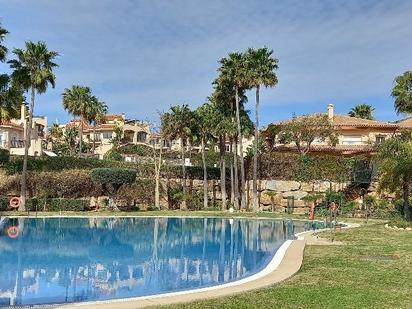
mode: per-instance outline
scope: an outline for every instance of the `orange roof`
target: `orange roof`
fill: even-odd
[[[353,117],[347,115],[343,115],[335,114],[331,122],[332,125],[338,127],[342,127],[365,128],[381,128],[394,129],[394,130],[398,129],[399,125],[397,124],[387,122],[383,122],[375,120],[371,120]],[[317,113],[306,115],[309,116],[324,116],[327,114]],[[283,121],[276,123],[279,125],[291,122],[293,119],[288,119],[290,120]],[[295,118],[298,120],[306,116],[304,116],[302,116]]]
[[[334,146],[328,145],[311,145],[310,150],[310,152],[327,152],[344,153],[348,154],[363,153],[370,153],[375,151],[376,149],[377,148],[372,145],[338,145]],[[280,145],[275,147],[276,150],[281,151],[297,151],[297,147],[294,145]]]
[[[399,126],[399,128],[404,129],[408,129],[412,128],[412,117],[408,117],[408,118],[403,119],[396,122]]]
[[[1,121],[0,124],[0,126],[6,127],[10,127],[15,128],[21,130],[25,129],[24,128],[22,124],[21,125],[14,123],[10,121]]]

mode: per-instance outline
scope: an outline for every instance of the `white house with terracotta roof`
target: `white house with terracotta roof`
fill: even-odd
[[[12,119],[9,121],[0,123],[0,148],[9,150],[11,155],[24,155],[24,149],[25,131],[27,126],[26,107],[23,103],[21,109],[21,114],[20,119]],[[47,117],[35,116],[34,115],[33,120],[30,143],[29,152],[29,156],[38,156],[42,155],[45,148],[47,121]]]
[[[87,123],[83,123],[83,138],[84,142],[95,145],[95,149],[94,154],[98,155],[100,159],[103,158],[104,154],[112,148],[111,140],[116,135],[115,131],[117,127],[121,128],[123,132],[123,144],[149,144],[150,134],[150,127],[147,122],[131,119],[126,119],[125,114],[107,114],[101,123],[95,126],[91,125]],[[63,131],[67,128],[73,127],[80,128],[80,120],[73,120],[64,126],[63,124]]]
[[[328,104],[327,111],[328,119],[336,131],[339,140],[335,146],[330,145],[325,141],[314,141],[310,149],[310,152],[326,153],[334,153],[338,155],[372,154],[376,148],[375,146],[396,133],[399,128],[399,124],[374,120],[370,120],[353,117],[346,115],[335,114],[334,108],[334,104]],[[278,144],[277,147],[280,150],[291,151],[296,150],[294,145],[282,145]],[[280,125],[285,122],[279,122],[274,125]],[[324,114],[311,114],[314,115],[326,115]]]

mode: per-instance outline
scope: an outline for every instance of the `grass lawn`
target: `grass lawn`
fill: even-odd
[[[299,273],[282,283],[271,287],[228,297],[173,306],[169,308],[412,308],[412,232],[402,231],[394,231],[386,229],[382,223],[370,222],[365,226],[342,231],[335,238],[344,242],[345,246],[306,246],[303,265]],[[388,261],[387,257],[394,259]]]

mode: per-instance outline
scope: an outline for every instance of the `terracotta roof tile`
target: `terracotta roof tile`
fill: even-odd
[[[402,130],[403,129],[407,129],[412,128],[412,117],[408,117],[408,118],[403,119],[396,122]]]

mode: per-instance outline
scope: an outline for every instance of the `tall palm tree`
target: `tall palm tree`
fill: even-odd
[[[372,105],[368,105],[368,104],[363,103],[357,105],[353,108],[351,110],[348,114],[350,117],[354,117],[363,119],[372,120],[374,119],[373,114],[374,110],[375,110]]]
[[[395,78],[395,85],[393,89],[391,94],[395,99],[394,103],[396,112],[399,113],[412,114],[412,71],[406,71],[401,75]]]
[[[96,130],[96,125],[103,122],[104,118],[108,111],[108,108],[106,104],[98,99],[97,97],[93,96],[92,99],[95,102],[89,106],[89,109],[86,120],[93,126],[93,153],[95,152]]]
[[[203,178],[204,208],[208,208],[208,186],[207,169],[205,153],[205,145],[213,139],[212,130],[213,132],[214,123],[217,119],[218,115],[218,112],[213,104],[210,104],[209,102],[202,105],[195,110],[194,115],[196,120],[194,123],[196,127],[195,132],[197,139],[200,140],[201,148],[202,159],[203,169]]]
[[[220,76],[219,76],[218,80],[225,81],[223,80],[232,81],[235,93],[235,98],[236,120],[238,134],[240,153],[241,181],[241,208],[244,209],[246,208],[245,174],[244,162],[243,145],[243,137],[240,118],[240,92],[248,87],[248,83],[246,67],[246,62],[245,55],[241,53],[230,53],[228,57],[220,60],[221,65],[219,69]]]
[[[14,85],[11,85],[10,77],[6,74],[1,74],[0,77],[0,124],[3,121],[8,121],[13,118],[18,118],[19,116],[20,106],[24,99],[23,95],[21,90],[17,89]]]
[[[36,93],[41,94],[45,92],[50,84],[54,89],[55,83],[55,76],[53,70],[58,66],[54,61],[58,54],[56,51],[49,51],[44,42],[37,42],[27,41],[25,44],[25,49],[14,49],[13,53],[16,58],[8,62],[13,70],[12,77],[13,81],[21,88],[28,92],[30,90],[31,94],[31,98],[29,110],[29,116],[25,139],[25,146],[21,184],[21,205],[18,210],[24,211],[25,209],[26,194],[27,168],[28,153],[31,140],[31,135]]]
[[[83,136],[84,123],[90,118],[90,114],[94,112],[95,105],[99,103],[93,95],[89,87],[81,86],[77,85],[73,85],[70,89],[68,88],[65,89],[62,95],[63,99],[63,105],[64,109],[74,116],[78,116],[80,118],[79,143],[79,156],[82,156]]]
[[[5,29],[1,27],[1,22],[0,24],[0,62],[4,62],[5,61],[8,50],[2,43],[3,42],[5,37],[9,32]]]
[[[255,88],[256,92],[255,124],[253,151],[253,208],[256,212],[258,209],[257,182],[258,156],[259,126],[259,110],[260,88],[261,86],[268,87],[274,87],[278,82],[275,70],[278,69],[278,59],[273,57],[273,51],[265,47],[264,48],[252,49],[248,49],[246,53],[246,61],[247,71],[249,82],[249,86]]]
[[[185,147],[189,138],[192,134],[191,129],[193,125],[194,118],[193,113],[188,106],[188,105],[185,104],[181,105],[177,105],[171,107],[169,112],[162,115],[162,131],[165,135],[165,137],[171,140],[176,139],[180,139],[182,162],[182,177],[183,197],[183,201],[181,205],[182,210],[186,208],[186,179],[185,156]]]

